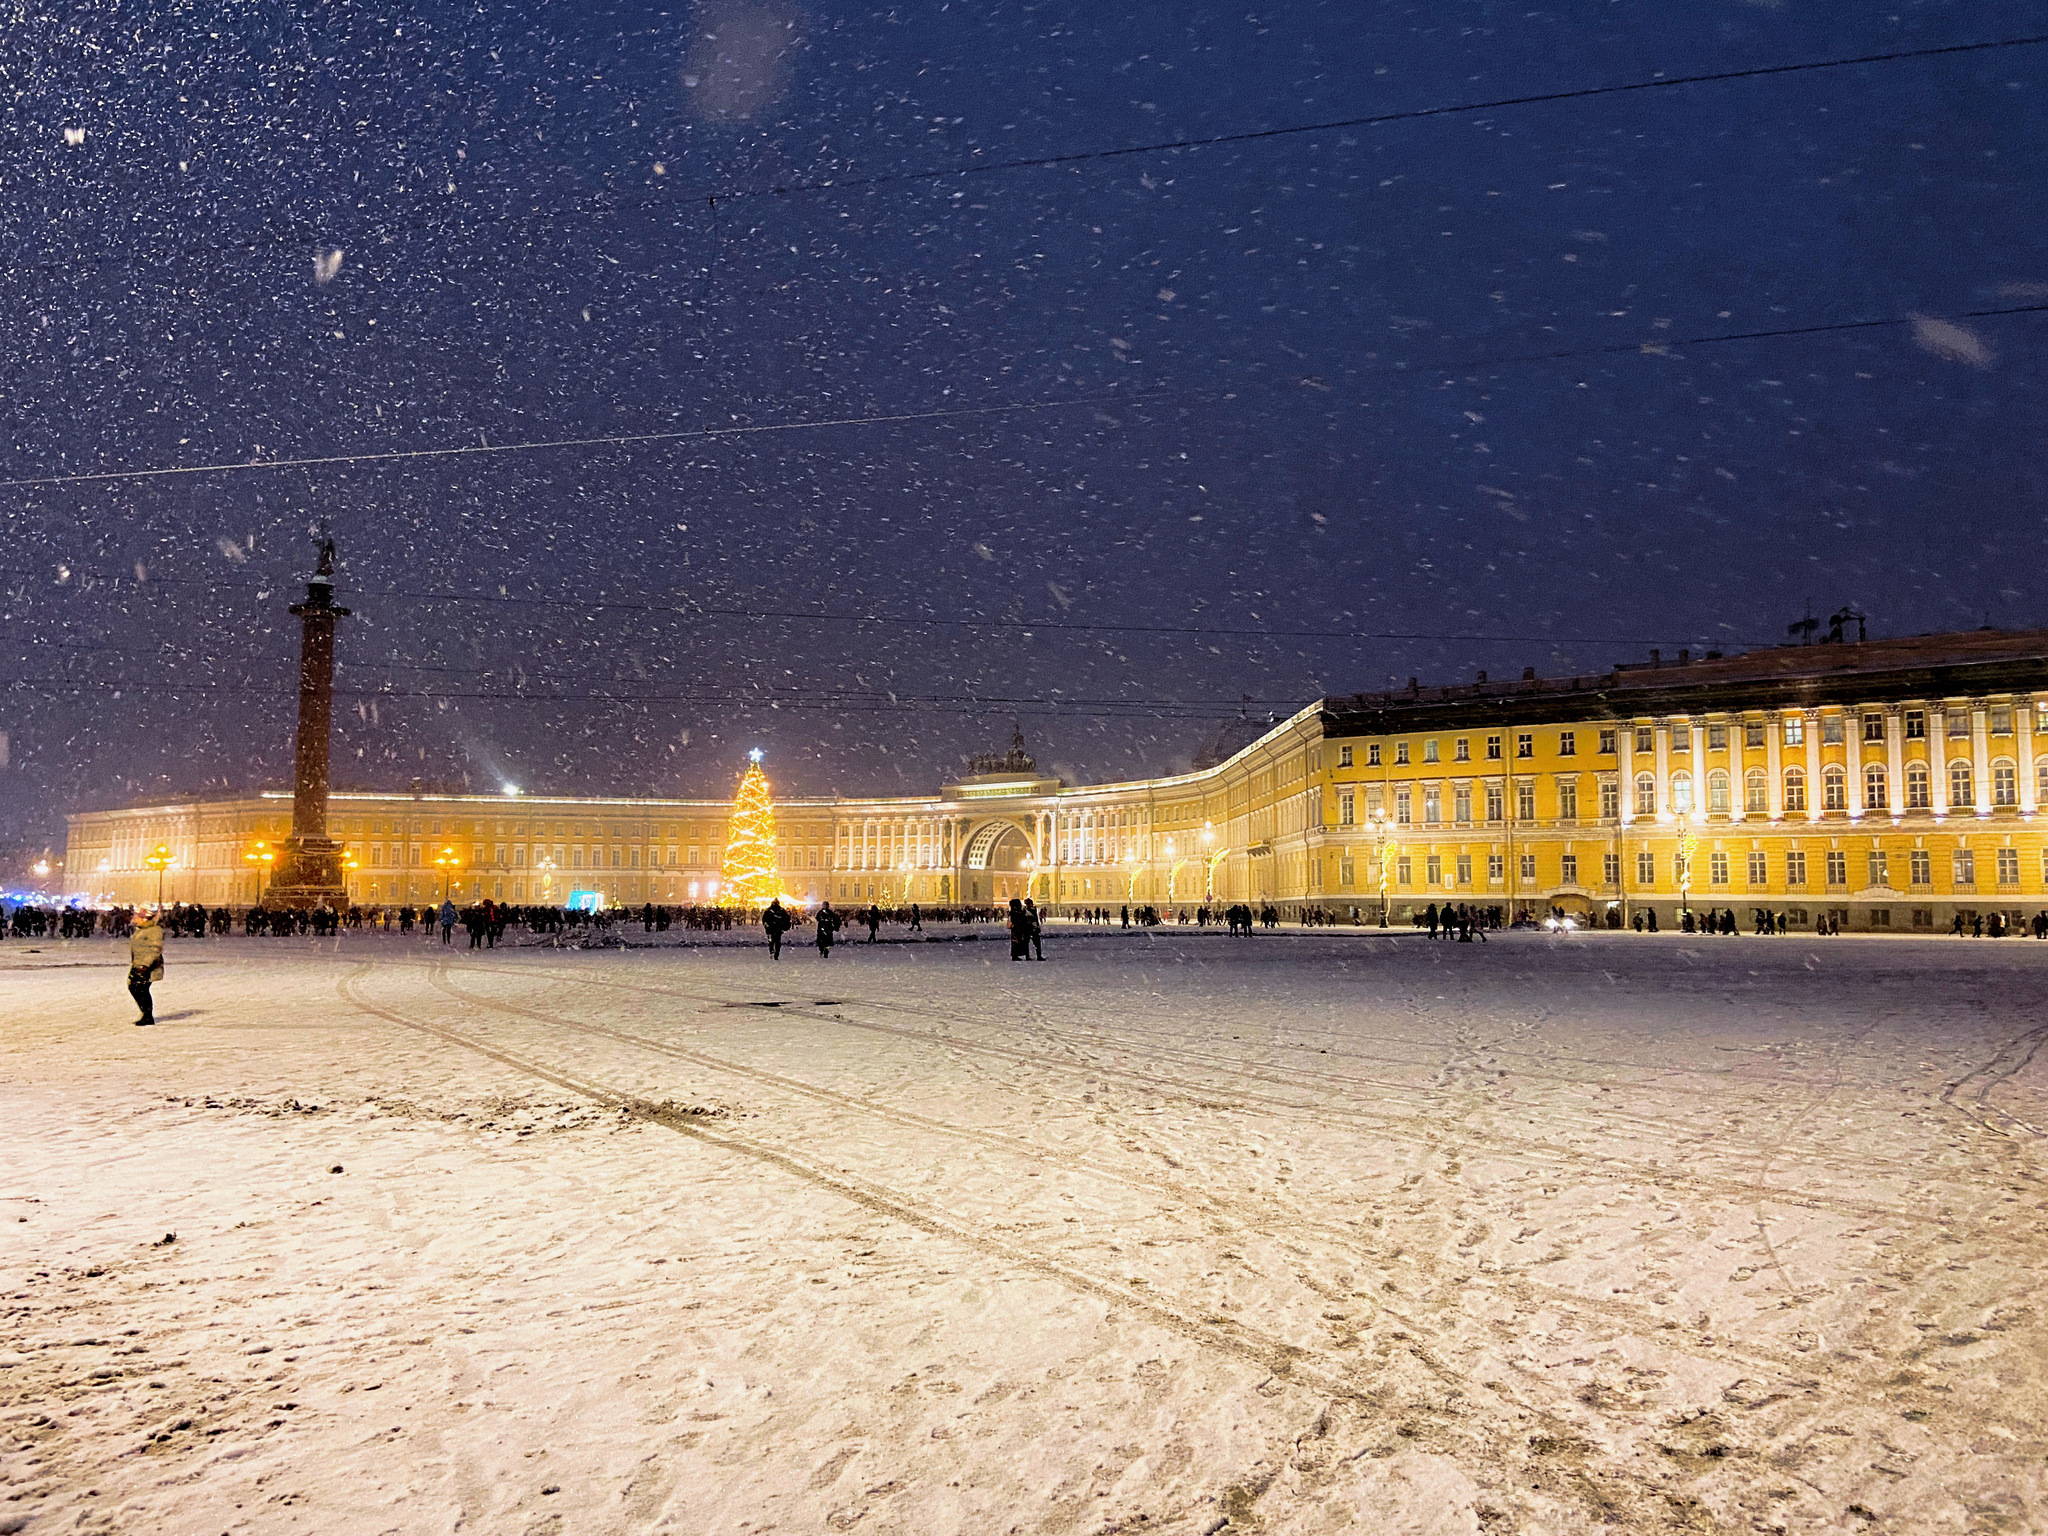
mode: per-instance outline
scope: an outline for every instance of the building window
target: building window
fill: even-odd
[[[1682,816],[1690,813],[1694,808],[1693,785],[1690,773],[1682,770],[1671,774],[1670,807],[1674,813]]]
[[[1435,785],[1429,785],[1424,788],[1424,824],[1435,825],[1441,821],[1441,789]]]
[[[1574,821],[1578,818],[1578,785],[1576,780],[1566,779],[1559,782],[1557,788],[1559,819]]]
[[[1745,747],[1762,750],[1766,745],[1766,722],[1759,720],[1749,720],[1744,722]]]
[[[1499,884],[1504,876],[1504,858],[1498,851],[1488,853],[1488,879],[1490,883]]]
[[[1532,758],[1534,754],[1534,737],[1532,732],[1517,733],[1517,757],[1521,759]]]
[[[1926,739],[1926,713],[1921,710],[1908,710],[1904,716],[1904,738],[1910,740]]]
[[[1524,822],[1533,822],[1536,818],[1535,788],[1533,783],[1523,782],[1516,785],[1517,817]]]
[[[1339,887],[1349,889],[1354,885],[1355,867],[1353,859],[1347,854],[1339,858]]]
[[[1888,854],[1880,850],[1871,850],[1867,856],[1868,885],[1875,888],[1885,888],[1889,886],[1888,869]]]
[[[1486,751],[1486,759],[1496,761],[1501,760],[1503,755],[1503,736],[1496,734],[1487,736]]]
[[[1459,762],[1470,762],[1470,743],[1469,738],[1456,738],[1454,746],[1454,759]]]
[[[1376,767],[1381,766],[1381,748],[1379,743],[1369,743],[1367,747],[1367,766]]]
[[[1402,786],[1395,792],[1395,818],[1397,825],[1410,825],[1412,820],[1411,789]]]
[[[1909,852],[1909,882],[1915,887],[1928,887],[1932,884],[1931,863],[1931,855],[1926,849],[1914,849]]]
[[[1864,769],[1864,805],[1866,810],[1885,810],[1888,805],[1887,771],[1883,765],[1873,763]]]
[[[1833,850],[1826,853],[1826,872],[1827,884],[1831,887],[1845,887],[1847,883],[1847,859],[1845,851]]]
[[[1996,850],[1996,861],[1997,881],[2000,886],[2018,887],[2020,879],[2019,856],[2017,848],[2003,847]]]
[[[1677,722],[1671,728],[1671,747],[1674,752],[1691,752],[1691,726],[1686,722]]]
[[[1574,885],[1578,884],[1578,861],[1575,853],[1566,853],[1561,856],[1560,879],[1562,885]]]
[[[1768,808],[1768,776],[1766,770],[1758,767],[1748,771],[1745,777],[1745,811],[1749,814],[1765,814]]]
[[[1786,883],[1789,888],[1801,888],[1807,884],[1807,860],[1805,852],[1801,850],[1791,850],[1786,853]]]
[[[1884,717],[1879,713],[1865,713],[1862,717],[1862,738],[1867,743],[1881,743],[1885,740]]]
[[[1840,812],[1846,810],[1846,776],[1842,766],[1830,763],[1823,771],[1823,810]]]
[[[1346,768],[1353,767],[1353,757],[1354,747],[1347,745],[1339,748],[1339,766]]]
[[[1604,755],[1614,755],[1618,750],[1616,729],[1607,728],[1599,730],[1598,737],[1598,751]]]
[[[1931,781],[1928,767],[1919,761],[1908,764],[1906,771],[1906,807],[1910,810],[1925,810],[1931,808]]]
[[[1949,804],[1952,809],[1966,809],[1973,807],[1973,775],[1971,765],[1959,760],[1949,765]]]
[[[1761,851],[1751,851],[1747,857],[1747,867],[1748,883],[1752,889],[1763,889],[1768,883],[1767,855]]]
[[[1725,852],[1716,851],[1709,854],[1709,883],[1714,886],[1727,886],[1729,882],[1729,858]]]
[[[1619,886],[1621,877],[1621,857],[1618,853],[1608,852],[1603,854],[1603,883],[1610,887]]]
[[[1645,772],[1638,775],[1635,782],[1635,811],[1637,815],[1647,816],[1654,815],[1656,809],[1654,776],[1650,773]]]
[[[1806,808],[1806,787],[1804,770],[1795,767],[1786,770],[1784,776],[1784,809],[1789,812],[1804,812]]]
[[[1404,766],[1409,764],[1409,744],[1405,741],[1395,743],[1395,756],[1394,761],[1396,766]]]
[[[2015,767],[2008,763],[1993,764],[1993,803],[1995,807],[2008,808],[2017,806],[2017,776]]]
[[[1654,752],[1655,747],[1653,728],[1645,726],[1637,726],[1635,730],[1635,752],[1647,754]]]
[[[1844,718],[1837,714],[1829,714],[1822,717],[1822,743],[1828,745],[1836,745],[1843,744],[1845,737]]]
[[[1485,795],[1486,815],[1489,822],[1498,822],[1504,819],[1504,788],[1499,782],[1486,785]]]
[[[1441,885],[1442,881],[1442,861],[1440,855],[1429,855],[1426,859],[1426,883],[1431,886]]]
[[[1791,715],[1784,718],[1783,725],[1783,744],[1787,746],[1798,746],[1804,744],[1805,739],[1803,715]]]
[[[1412,881],[1412,862],[1409,856],[1404,855],[1397,858],[1396,863],[1396,877],[1397,883],[1404,887],[1410,885]]]
[[[1350,791],[1343,791],[1338,798],[1339,824],[1347,826],[1355,824],[1355,794]]]
[[[1970,735],[1969,713],[1963,710],[1948,711],[1946,718],[1946,735],[1952,739],[1966,738]]]
[[[1537,880],[1536,856],[1532,854],[1523,854],[1520,858],[1520,878],[1525,883],[1533,883]]]
[[[1569,756],[1576,755],[1575,731],[1560,731],[1558,741],[1558,756]]]
[[[1618,781],[1612,778],[1601,779],[1599,786],[1599,814],[1601,819],[1611,821],[1619,818],[1620,788]]]
[[[1435,763],[1439,761],[1439,742],[1434,738],[1425,740],[1424,745],[1423,762],[1428,763]]]
[[[1726,815],[1730,809],[1730,780],[1726,770],[1717,769],[1710,771],[1708,778],[1708,809],[1710,813]]]
[[[1653,853],[1641,852],[1636,856],[1636,878],[1639,886],[1650,886],[1655,884],[1655,857]]]
[[[1472,861],[1469,854],[1459,854],[1456,859],[1456,869],[1457,883],[1461,886],[1470,886],[1472,882]]]
[[[1454,820],[1462,825],[1471,821],[1471,790],[1469,784],[1461,783],[1454,787],[1453,798]]]
[[[1959,888],[1967,886],[1974,887],[1975,880],[1974,863],[1974,850],[1963,848],[1954,851],[1952,867],[1954,884]]]
[[[2013,730],[2013,712],[2010,706],[1993,706],[1989,712],[1989,734],[1996,736],[2011,735]]]

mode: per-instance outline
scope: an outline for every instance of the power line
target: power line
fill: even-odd
[[[220,473],[271,471],[442,458],[487,456],[578,448],[634,446],[724,437],[1037,412],[1149,398],[1144,395],[1111,395],[976,407],[738,426],[711,426],[690,430],[555,439],[495,445],[481,444],[432,448],[105,471],[0,480],[0,488],[23,488]]]
[[[860,177],[823,177],[761,187],[700,188],[688,193],[617,200],[601,195],[575,208],[552,212],[529,210],[519,222],[532,223],[626,211],[713,209],[719,200],[795,196],[1097,162],[1226,146],[1645,92],[2037,46],[2048,41],[2048,34],[1907,49],[1684,75],[1656,75],[1649,79],[1407,109],[1270,128],[996,160],[970,160],[954,165]],[[331,242],[339,237],[329,232],[298,228],[263,239],[185,245],[184,254],[245,251],[297,241]],[[433,219],[416,218],[368,225],[361,237],[389,239],[394,230],[417,231],[439,228]],[[31,270],[50,270],[71,262],[37,262]]]

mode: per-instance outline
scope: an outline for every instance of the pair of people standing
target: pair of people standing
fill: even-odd
[[[1013,898],[1009,900],[1008,918],[1012,961],[1043,960],[1042,939],[1042,918],[1031,898]]]

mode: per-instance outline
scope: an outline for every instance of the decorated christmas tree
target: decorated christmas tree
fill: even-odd
[[[754,748],[736,794],[730,819],[722,872],[721,903],[742,908],[763,908],[782,892],[776,865],[776,838],[772,797],[769,784],[761,765],[762,751]]]

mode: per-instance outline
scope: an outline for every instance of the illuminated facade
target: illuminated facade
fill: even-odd
[[[2048,691],[2048,632],[1986,632],[1798,647],[1622,667],[1585,677],[1471,683],[1317,701],[1211,768],[1139,782],[1067,787],[1014,750],[926,797],[778,799],[778,864],[785,887],[814,902],[989,902],[1028,892],[1056,904],[1189,906],[1214,898],[1318,905],[1371,922],[1446,902],[1672,921],[1681,908],[1772,908],[1804,927],[1826,913],[1849,929],[1908,932],[1945,928],[1955,915],[2048,908],[2048,741],[2038,734]],[[729,803],[719,800],[336,793],[331,828],[348,849],[350,894],[366,905],[477,898],[560,903],[579,896],[617,906],[716,900]],[[141,862],[159,841],[172,847],[171,898],[246,906],[257,892],[251,845],[289,831],[291,799],[282,795],[80,814],[70,819],[67,889],[128,902],[154,898],[155,877]]]

